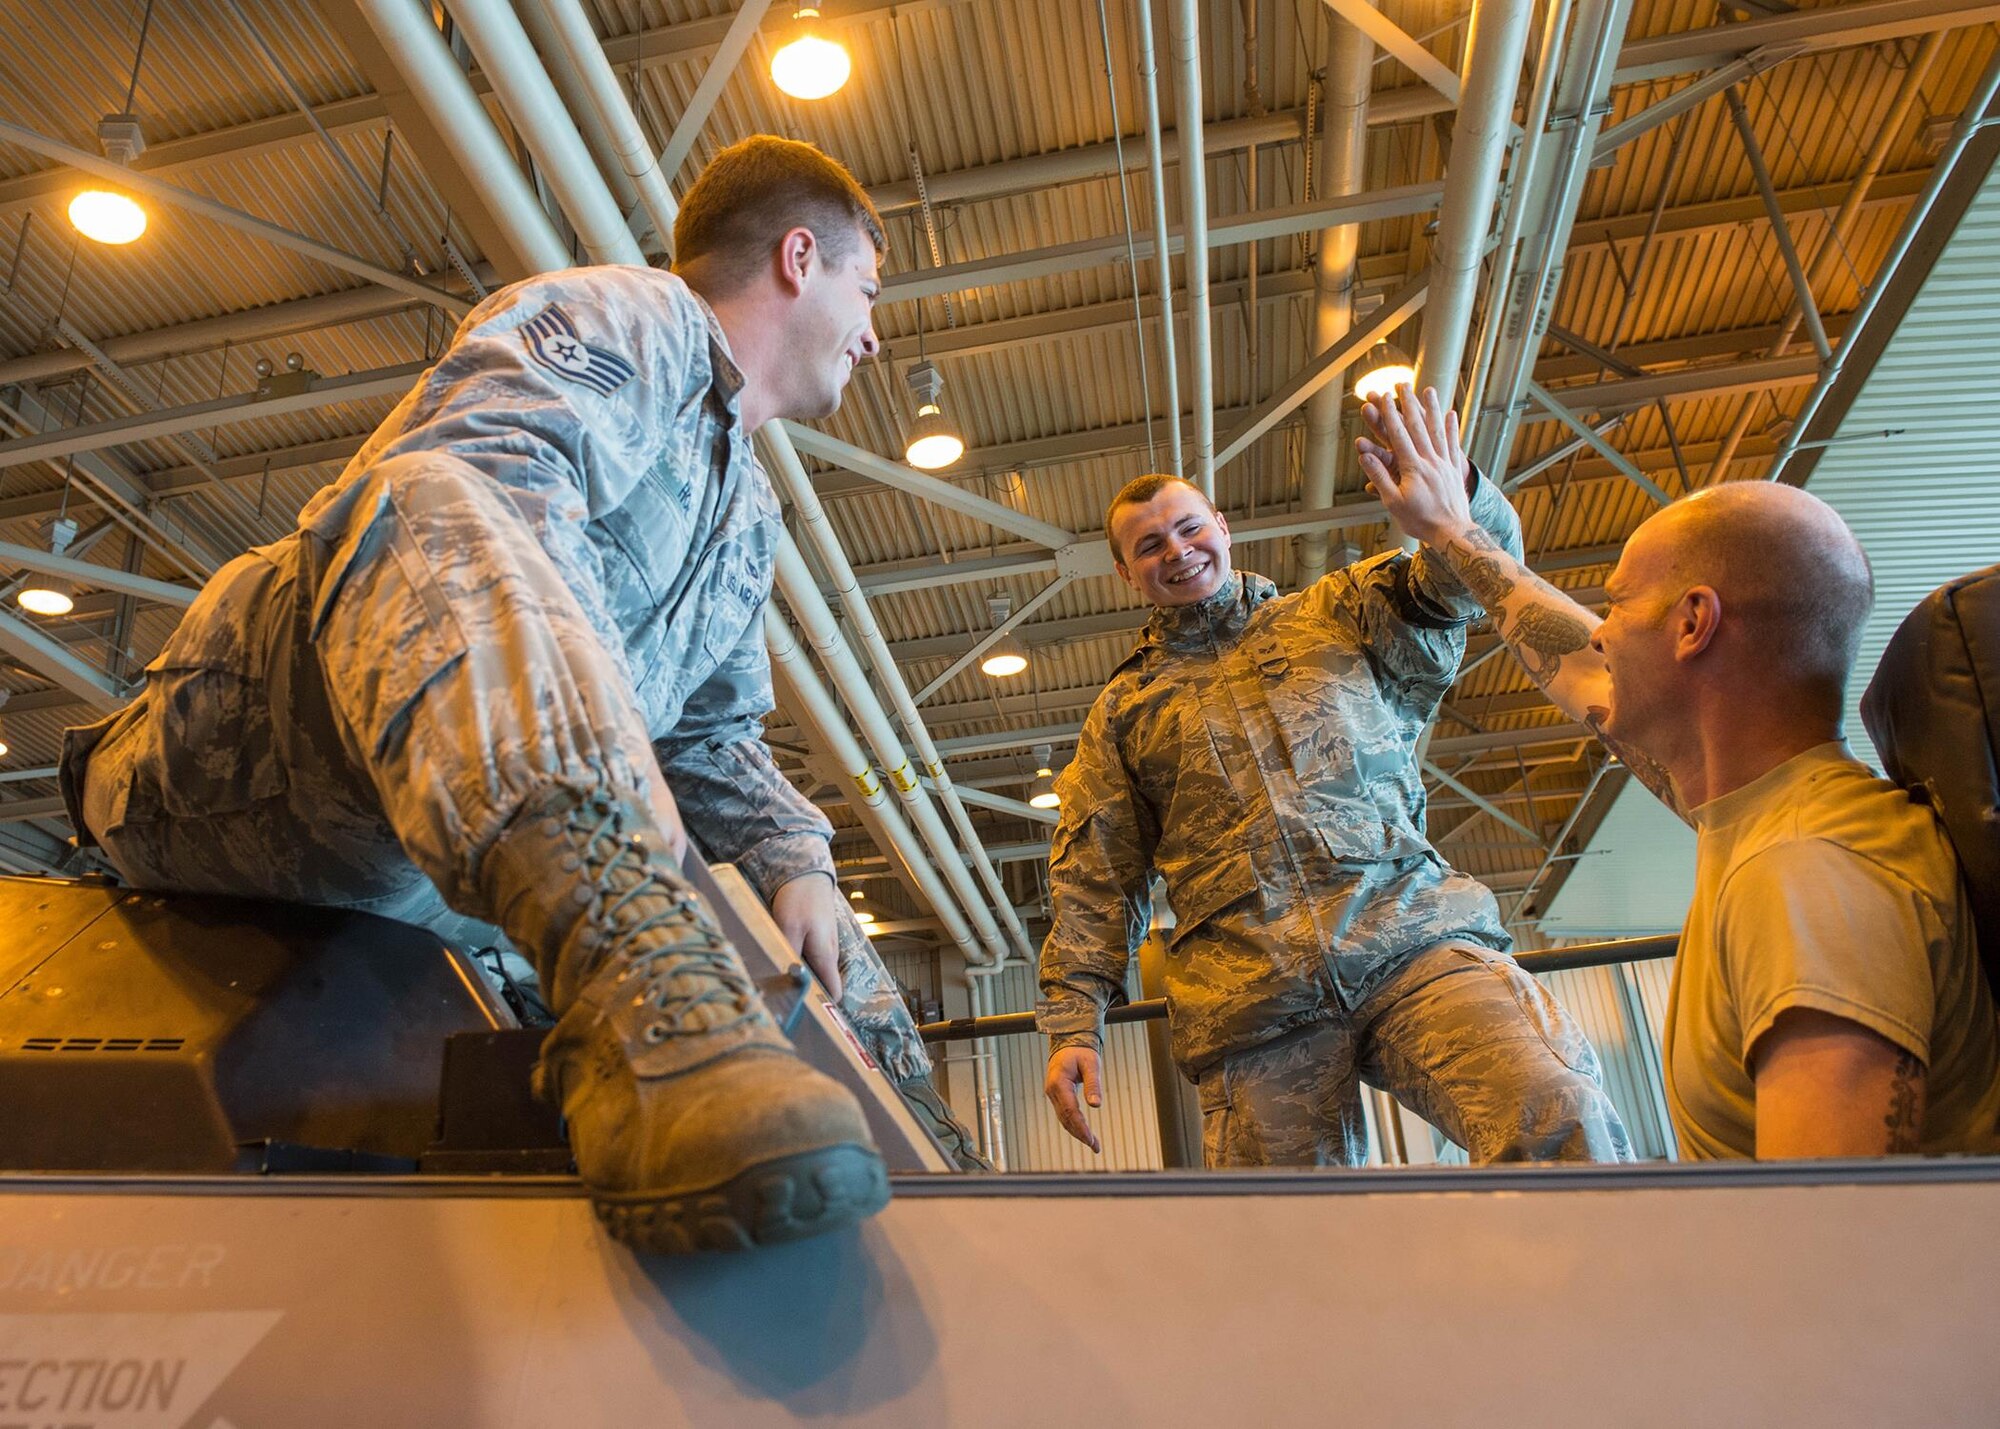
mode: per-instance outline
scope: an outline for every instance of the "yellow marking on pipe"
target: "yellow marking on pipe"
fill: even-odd
[[[902,794],[907,794],[916,790],[919,781],[908,765],[904,764],[889,772],[891,780]]]

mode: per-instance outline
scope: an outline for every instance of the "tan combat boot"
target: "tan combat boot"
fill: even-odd
[[[738,957],[673,868],[649,816],[630,798],[557,789],[515,818],[486,865],[504,931],[535,959],[559,1020],[543,1046],[537,1089],[563,1110],[575,1159],[599,1217],[615,1236],[640,1250],[663,1253],[735,1249],[801,1238],[856,1222],[887,1204],[887,1177],[854,1097],[799,1058],[771,1018]]]

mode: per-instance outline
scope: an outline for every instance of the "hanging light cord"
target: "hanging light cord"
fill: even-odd
[[[1122,136],[1122,127],[1108,35],[1108,22],[1104,0],[1097,0],[1104,71],[1110,104],[1119,192],[1128,253],[1128,278],[1131,291],[1145,418],[1148,470],[1157,468],[1157,454],[1153,430],[1153,397],[1147,353],[1144,318],[1139,288],[1139,273]]]
[[[155,0],[147,0],[143,15],[127,97],[122,112],[128,114],[132,112],[144,49],[147,41]]]

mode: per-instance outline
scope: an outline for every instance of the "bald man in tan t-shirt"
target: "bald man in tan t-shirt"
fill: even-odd
[[[1560,708],[1583,722],[1698,834],[1696,889],[1677,959],[1664,1046],[1670,1108],[1684,1153],[1692,1158],[1850,1156],[1903,1152],[2000,1152],[2000,1032],[1990,991],[1976,963],[1970,914],[1954,859],[1932,813],[1871,773],[1840,740],[1844,692],[1874,592],[1865,555],[1836,512],[1800,489],[1759,482],[1728,483],[1673,503],[1638,528],[1606,585],[1608,612],[1602,622],[1498,548],[1465,516],[1456,415],[1406,389],[1365,409],[1377,440],[1360,442],[1363,471],[1403,530],[1440,552],[1485,606],[1530,675]]]

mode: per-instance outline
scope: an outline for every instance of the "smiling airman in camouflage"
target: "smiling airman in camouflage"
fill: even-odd
[[[1062,806],[1049,866],[1055,921],[1041,953],[1039,1027],[1053,1040],[1045,1090],[1070,1134],[1097,1149],[1083,1104],[1099,1106],[1103,1008],[1122,997],[1129,958],[1150,926],[1155,872],[1174,913],[1164,972],[1175,1060],[1199,1090],[1209,1166],[1358,1164],[1367,1154],[1358,1079],[1391,1091],[1481,1159],[1629,1159],[1627,1135],[1601,1086],[1595,1054],[1571,1017],[1506,955],[1511,943],[1487,888],[1446,865],[1427,840],[1416,743],[1456,673],[1477,601],[1436,556],[1395,551],[1358,562],[1285,597],[1265,577],[1231,571],[1228,521],[1189,483],[1147,475],[1116,495],[1105,522],[1120,576],[1155,607],[1140,643],[1095,702],[1058,788]],[[1501,494],[1467,467],[1472,516],[1501,545],[1520,551],[1519,519]]]

